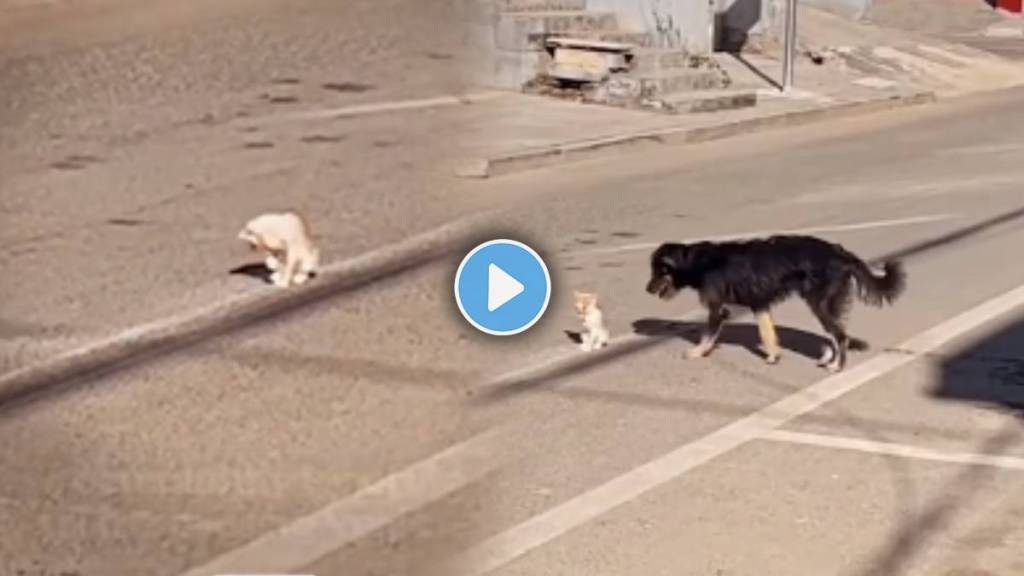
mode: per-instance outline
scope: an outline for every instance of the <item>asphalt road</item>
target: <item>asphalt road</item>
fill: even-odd
[[[508,202],[504,227],[543,253],[555,278],[556,294],[546,318],[525,336],[504,341],[478,334],[456,314],[450,293],[456,259],[434,262],[295,314],[92,379],[76,387],[0,411],[0,534],[4,571],[92,574],[275,572],[327,574],[722,574],[1017,574],[1021,572],[1024,453],[1020,292],[996,299],[1024,283],[1015,255],[1023,240],[1020,90],[1009,94],[690,147],[648,151],[478,183],[472,191],[483,201]],[[739,319],[712,358],[691,363],[682,359],[697,305],[691,295],[667,305],[644,294],[647,249],[662,240],[798,229],[812,230],[870,258],[902,252],[910,274],[910,289],[895,308],[854,307],[850,330],[873,344],[872,352],[854,355],[842,396],[810,358],[821,345],[820,330],[797,302],[780,307],[783,362],[771,368],[749,349],[755,331]],[[616,343],[604,354],[585,356],[562,333],[577,327],[567,295],[579,286],[600,292]]]
[[[454,106],[394,114],[386,105],[473,91],[475,63],[481,56],[468,26],[479,19],[474,2],[424,1],[230,0],[226,1],[82,0],[55,2],[0,2],[0,224],[3,269],[16,270],[0,286],[5,305],[0,317],[0,370],[10,370],[141,323],[161,319],[252,288],[251,278],[229,277],[229,271],[248,262],[249,255],[233,237],[247,219],[265,210],[296,209],[309,216],[327,262],[343,259],[439,224],[465,212],[473,202],[453,176],[451,163],[466,153],[462,135],[487,126],[469,126]],[[383,105],[382,113],[295,119],[296,114]]]

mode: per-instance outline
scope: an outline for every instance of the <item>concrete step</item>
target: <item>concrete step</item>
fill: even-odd
[[[658,48],[639,48],[632,51],[631,67],[633,71],[639,74],[653,74],[668,70],[675,70],[691,67],[692,59],[684,52],[675,50]]]
[[[602,12],[563,11],[504,13],[499,15],[495,33],[496,48],[503,50],[536,50],[543,49],[543,43],[546,38],[553,36],[575,36],[618,32],[618,21],[614,13]]]
[[[628,66],[624,53],[586,50],[576,48],[558,47],[555,53],[553,61],[548,67],[548,75],[559,80],[581,82],[600,82],[614,73],[628,71]]]
[[[662,98],[666,95],[684,92],[689,92],[703,90],[716,90],[729,87],[731,82],[727,74],[719,69],[697,68],[681,68],[683,69],[670,70],[652,74],[644,74],[640,75],[633,73],[629,75],[633,81],[637,83],[639,94],[642,98]]]
[[[673,113],[707,113],[752,107],[757,105],[758,98],[755,90],[746,89],[744,90],[705,90],[682,93],[666,96],[660,100],[662,106],[665,111]]]
[[[620,30],[570,30],[563,35],[588,40],[623,44],[627,44],[637,49],[642,48],[650,47],[654,45],[655,41],[654,35],[650,33]]]
[[[498,0],[497,5],[498,12],[542,12],[565,11],[585,11],[587,6],[587,0]]]
[[[570,37],[565,37],[558,36],[548,38],[546,42],[548,48],[568,48],[597,51],[597,52],[632,53],[634,49],[632,45],[628,44]]]

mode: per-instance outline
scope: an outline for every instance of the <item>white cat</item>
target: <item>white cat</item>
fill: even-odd
[[[262,214],[250,220],[238,234],[238,238],[248,243],[252,249],[266,255],[265,265],[272,273],[270,278],[272,283],[280,287],[304,284],[319,268],[319,251],[314,245],[308,224],[302,216],[294,212]]]
[[[577,313],[582,319],[586,332],[581,333],[581,349],[585,351],[597,350],[608,345],[610,337],[608,329],[604,326],[603,313],[597,302],[597,294],[574,291],[575,308]]]

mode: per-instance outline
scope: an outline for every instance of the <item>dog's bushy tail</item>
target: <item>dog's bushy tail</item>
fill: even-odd
[[[867,304],[880,307],[884,304],[892,304],[904,291],[906,284],[906,274],[901,261],[890,261],[883,264],[883,272],[881,276],[875,274],[866,263],[858,259],[852,269],[852,273],[857,282],[860,298]]]

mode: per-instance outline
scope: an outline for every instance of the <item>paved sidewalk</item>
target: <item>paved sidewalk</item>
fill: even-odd
[[[1015,19],[1011,14],[999,10],[995,10],[984,0],[930,0],[924,3],[917,0],[875,0],[867,19],[876,24],[884,27],[940,36],[955,34],[974,34],[983,32],[987,27]]]
[[[963,44],[864,23],[856,23],[806,7],[801,12],[801,52],[796,71],[796,91],[782,95],[779,88],[782,46],[761,42],[758,51],[715,55],[738,87],[757,89],[759,100],[757,107],[720,112],[673,115],[584,104],[532,96],[510,95],[480,107],[477,113],[500,119],[486,124],[488,131],[473,135],[475,153],[460,165],[458,174],[467,177],[495,176],[594,154],[607,154],[621,146],[656,143],[702,141],[765,127],[786,125],[925,102],[940,98],[1001,89],[1024,84],[1024,65]]]

